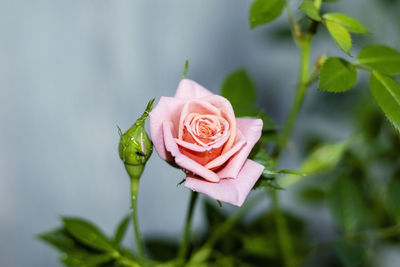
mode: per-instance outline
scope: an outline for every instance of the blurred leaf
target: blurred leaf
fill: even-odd
[[[399,177],[392,177],[387,185],[386,192],[386,200],[389,211],[393,217],[396,221],[398,224],[400,221],[400,181]]]
[[[332,144],[328,144],[317,147],[304,161],[298,171],[308,175],[312,175],[332,168],[337,165],[341,158],[348,145],[349,141],[343,141],[336,143]],[[280,179],[281,186],[286,187],[294,183],[304,179],[304,177],[296,175],[288,175]]]
[[[321,21],[321,18],[318,10],[314,4],[311,0],[303,0],[299,8],[301,10],[310,18],[317,21]]]
[[[326,192],[321,189],[317,187],[305,187],[300,193],[300,195],[301,199],[308,203],[319,203],[323,201],[326,197]]]
[[[319,75],[319,89],[324,91],[333,92],[343,92],[348,90],[352,88],[355,84],[357,80],[357,72],[355,68],[352,64],[341,58],[332,57],[327,59],[323,65]]]
[[[78,251],[80,252],[68,253],[67,256],[62,258],[62,261],[66,266],[71,267],[93,267],[100,266],[113,260],[113,256],[110,254],[98,254],[100,253],[94,254],[89,253],[82,251]],[[110,264],[106,265],[110,267]]]
[[[381,45],[368,45],[363,48],[360,52],[356,61],[355,64],[360,64],[365,65],[377,71],[387,74],[400,74],[400,53],[397,51],[389,47]]]
[[[150,239],[152,240],[147,240],[145,241],[146,247],[148,251],[152,257],[153,258],[160,261],[167,261],[175,258],[178,250],[178,244],[169,240],[157,239]]]
[[[284,188],[277,183],[275,178],[269,178],[262,176],[261,176],[256,183],[253,188],[253,189],[268,188],[276,190],[284,190]]]
[[[334,40],[337,45],[347,54],[349,54],[352,44],[351,37],[347,29],[340,24],[336,22],[330,20],[326,20],[325,23],[328,30],[331,36]]]
[[[118,245],[120,244],[124,237],[128,228],[131,216],[128,214],[122,219],[117,228],[114,235],[114,242]]]
[[[362,247],[358,244],[349,242],[350,241],[345,240],[341,240],[336,242],[335,241],[334,247],[337,254],[344,266],[348,267],[352,267],[359,266],[362,262],[364,258],[365,254],[365,253]]]
[[[229,100],[236,111],[236,106],[239,105],[245,107],[252,107],[255,100],[256,94],[255,88],[253,83],[247,73],[244,69],[240,69],[229,74],[222,85],[221,94]]]
[[[58,249],[59,250],[63,252],[66,252],[76,250],[76,245],[74,240],[68,234],[64,229],[59,228],[39,235],[38,237],[42,240]]]
[[[306,176],[306,174],[295,170],[282,169],[284,170],[280,170],[276,173],[281,174],[290,174],[298,176]]]
[[[400,84],[390,77],[384,75],[377,72],[372,72],[370,79],[370,86],[371,92],[376,101],[380,107],[384,112],[386,116],[396,129],[400,131]]]
[[[79,218],[69,217],[63,217],[64,226],[68,232],[75,238],[79,241],[88,246],[92,248],[104,251],[115,251],[111,243],[107,238],[96,226],[89,222],[85,220]]]
[[[335,219],[340,226],[344,229],[345,233],[351,233],[357,230],[364,221],[365,217],[365,209],[360,189],[348,176],[343,176],[336,179],[332,185],[328,194],[328,200],[333,214]]]
[[[182,80],[185,79],[188,71],[189,65],[189,61],[187,60],[185,61],[184,70],[181,77]]]
[[[327,20],[335,22],[341,25],[349,31],[349,32],[361,34],[365,34],[369,32],[367,28],[357,20],[354,18],[345,14],[339,13],[328,13],[323,15],[323,18]]]
[[[285,6],[286,2],[285,0],[254,0],[252,4],[251,4],[249,17],[250,27],[253,28],[263,25],[272,21],[279,17],[283,10]]]
[[[245,235],[243,241],[243,249],[248,253],[252,255],[256,255],[260,257],[265,257],[270,258],[277,257],[279,254],[279,248],[276,243],[276,240],[273,238],[267,238],[263,235]]]

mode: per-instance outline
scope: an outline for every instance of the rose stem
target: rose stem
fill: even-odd
[[[298,44],[301,53],[300,60],[300,69],[295,99],[285,124],[276,149],[274,156],[277,162],[278,161],[290,137],[306,94],[307,89],[310,84],[309,81],[309,73],[310,55],[311,41],[314,34],[312,30],[315,22],[311,22],[308,33],[303,34],[296,32],[298,26],[294,24],[293,31],[294,37]],[[271,195],[274,211],[274,217],[278,235],[278,239],[285,267],[296,266],[296,261],[294,256],[292,244],[288,228],[286,219],[283,215],[280,208],[279,194],[277,190],[272,190]],[[287,7],[289,18],[292,24],[295,23],[291,17],[290,7],[288,5]],[[319,9],[321,4],[320,0],[315,0],[315,6]]]
[[[183,238],[179,248],[178,255],[178,259],[182,262],[180,263],[184,263],[188,248],[189,243],[188,245],[190,235],[191,227],[191,223],[195,206],[198,197],[198,193],[193,191],[191,191],[190,201],[189,204],[183,234]]]
[[[142,242],[141,235],[139,229],[138,219],[137,212],[137,205],[138,191],[140,178],[132,177],[130,178],[131,186],[131,204],[132,214],[133,224],[135,236],[136,244],[140,261],[143,261],[144,259],[143,247]]]

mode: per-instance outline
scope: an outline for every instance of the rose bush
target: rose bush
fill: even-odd
[[[189,79],[185,79],[180,82],[174,97],[161,97],[157,105],[150,113],[150,132],[154,147],[161,158],[169,162],[173,162],[187,172],[185,186],[195,191],[203,193],[217,200],[241,206],[245,200],[249,192],[263,172],[264,167],[248,158],[249,154],[261,135],[263,123],[261,119],[236,118],[231,104],[226,98],[212,93],[197,83]]]

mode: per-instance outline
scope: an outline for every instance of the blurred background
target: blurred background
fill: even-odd
[[[79,215],[94,221],[108,233],[112,233],[114,225],[129,211],[129,180],[116,152],[119,139],[116,124],[126,131],[141,113],[150,98],[173,95],[181,76],[185,60],[190,63],[188,76],[217,94],[226,75],[239,68],[246,68],[254,80],[258,90],[257,104],[279,123],[284,121],[293,98],[298,68],[298,51],[289,34],[286,15],[266,26],[250,30],[248,20],[249,1],[215,0],[190,1],[168,0],[71,0],[67,1],[53,0],[0,0],[0,267],[59,266],[56,251],[36,239],[34,235],[59,225],[59,215]],[[154,153],[142,178],[139,205],[140,226],[145,237],[159,235],[176,239],[181,232],[189,193],[185,187],[176,185],[183,177],[183,173],[171,168]],[[355,110],[354,100],[368,92],[365,76],[350,93],[328,98],[312,86],[295,130],[293,143],[297,144],[312,132],[334,141],[348,137],[355,127],[347,114]],[[400,45],[400,2],[392,0],[353,0],[325,5],[326,10],[335,10],[350,14],[364,23],[373,34],[366,37],[354,37],[352,55],[356,55],[363,43],[383,43],[398,49]],[[319,217],[318,224],[332,222],[329,213],[299,207],[295,199],[290,196],[291,189],[285,191],[283,205],[295,213],[315,214]],[[334,55],[344,56],[321,28],[322,34],[317,36],[313,43],[313,60],[324,51]],[[383,254],[381,266],[398,266],[400,248],[388,247]],[[300,155],[295,149],[286,153],[282,164],[287,168],[296,168],[300,161]],[[205,224],[200,204],[195,213],[195,231],[202,231]],[[133,240],[131,232],[125,243],[132,246]],[[259,208],[264,210],[269,204],[267,199]],[[291,1],[295,11],[300,1]],[[236,209],[223,205],[228,211]]]

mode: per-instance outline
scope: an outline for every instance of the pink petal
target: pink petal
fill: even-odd
[[[208,163],[207,162],[206,168],[210,169],[214,169],[222,165],[228,160],[246,144],[246,140],[240,133],[240,137],[237,138],[240,140],[237,140],[236,144],[233,145],[230,150],[229,150],[222,154],[218,157]]]
[[[240,118],[236,119],[238,127],[247,142],[245,146],[235,155],[231,158],[227,164],[217,173],[220,178],[235,178],[238,176],[239,172],[246,160],[252,149],[257,142],[261,136],[262,129],[263,123],[261,119],[255,119]]]
[[[202,99],[210,103],[216,107],[221,110],[221,114],[228,122],[230,126],[230,131],[231,135],[230,137],[226,143],[222,153],[224,153],[230,149],[233,145],[236,137],[236,130],[237,128],[236,121],[233,109],[231,103],[225,98],[221,96],[217,95],[213,95],[211,96],[205,97]]]
[[[182,99],[170,97],[161,97],[158,103],[150,113],[149,115],[150,121],[150,133],[153,144],[159,156],[164,160],[171,161],[172,159],[170,154],[166,151],[164,143],[163,132],[163,122],[168,121],[172,122],[176,127],[179,123],[179,120],[181,111],[186,101]]]
[[[199,84],[192,80],[188,79],[184,79],[182,80],[181,80],[178,86],[177,90],[175,94],[175,97],[188,99],[199,98],[207,96],[213,95],[213,93],[209,91]]]
[[[248,194],[254,185],[261,175],[265,167],[251,160],[246,160],[238,175],[236,179],[222,179],[217,183],[211,183],[201,179],[188,176],[185,182],[185,186],[194,191],[199,192],[205,194],[214,199],[218,200],[235,205],[240,207],[244,202]]]
[[[195,161],[189,158],[185,155],[181,153],[175,140],[173,134],[174,130],[172,122],[166,120],[163,124],[163,128],[165,147],[167,151],[169,151],[174,158],[176,164],[184,169],[193,173],[211,182],[218,182],[219,178],[217,174],[201,165]]]
[[[182,139],[183,134],[184,122],[189,113],[196,113],[208,115],[215,115],[220,116],[221,112],[214,106],[209,103],[208,102],[197,99],[193,100],[191,100],[187,101],[185,105],[183,107],[180,115],[179,124],[179,139]]]

